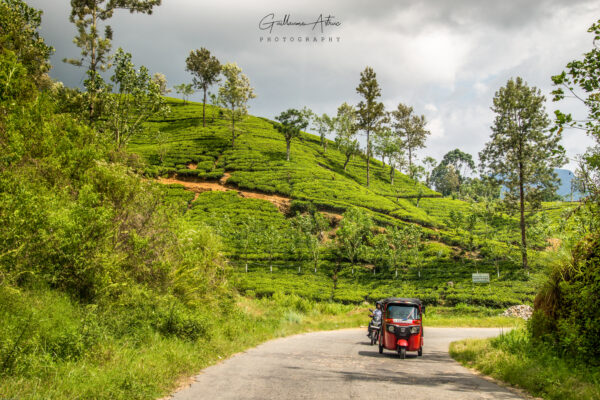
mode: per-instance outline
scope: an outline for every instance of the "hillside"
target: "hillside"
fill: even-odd
[[[366,189],[365,160],[361,157],[356,157],[349,162],[346,172],[343,168],[344,158],[330,141],[327,152],[322,152],[317,136],[304,134],[301,141],[293,143],[291,162],[285,161],[285,141],[268,120],[251,116],[240,125],[243,132],[236,142],[235,149],[231,148],[231,134],[228,122],[218,117],[218,109],[209,106],[208,115],[216,119],[205,128],[200,125],[201,105],[192,103],[184,105],[173,98],[170,103],[172,112],[167,119],[150,124],[147,135],[134,139],[129,148],[131,151],[141,153],[152,166],[146,171],[154,175],[175,174],[180,178],[221,179],[227,170],[227,183],[235,187],[269,193],[276,193],[297,200],[310,201],[320,208],[341,211],[352,205],[367,208],[376,213],[418,222],[424,225],[436,226],[439,222],[414,206],[410,200],[419,197],[438,197],[437,193],[422,185],[414,182],[404,175],[398,174],[394,187],[390,185],[389,169],[377,161],[373,162],[371,187]]]
[[[229,123],[223,119],[218,108],[208,107],[208,124],[202,128],[200,104],[170,99],[171,112],[167,118],[149,123],[145,134],[133,139],[128,149],[141,155],[146,162],[145,173],[161,182],[169,198],[179,203],[187,218],[195,223],[211,225],[222,236],[230,263],[240,266],[237,285],[240,290],[259,296],[269,296],[279,291],[322,301],[332,298],[347,303],[359,303],[365,299],[372,300],[388,295],[419,295],[431,303],[449,305],[463,303],[496,307],[531,301],[535,288],[510,256],[518,239],[514,234],[517,222],[514,216],[503,214],[487,215],[479,206],[444,197],[397,171],[393,187],[389,178],[389,167],[373,159],[371,187],[365,188],[365,159],[356,156],[343,171],[344,158],[331,141],[324,152],[317,136],[304,133],[301,141],[293,142],[290,162],[285,161],[285,141],[268,120],[250,115],[240,126],[242,132],[232,149]],[[333,239],[342,214],[352,207],[363,209],[383,228],[414,226],[422,233],[424,240],[415,253],[407,253],[400,269],[390,267],[386,260],[378,259],[376,249],[362,255],[354,265],[346,260],[332,283],[334,258],[329,247],[322,248],[322,256],[313,266],[294,240],[294,215],[317,209],[328,219],[330,227],[325,242]],[[552,231],[568,204],[562,203],[547,203],[547,212],[540,217]],[[471,272],[490,272],[496,289],[471,287]],[[545,235],[532,236],[536,250],[542,251],[548,246]],[[474,226],[467,228],[464,224],[470,215],[476,215]]]

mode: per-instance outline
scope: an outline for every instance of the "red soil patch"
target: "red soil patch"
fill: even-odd
[[[220,178],[219,183],[223,185],[225,185],[227,181],[231,176],[231,174],[226,172],[225,172],[223,176]]]
[[[187,190],[189,190],[197,194],[194,199],[195,201],[198,194],[207,191],[235,191],[242,197],[266,200],[274,204],[281,212],[286,213],[290,207],[291,199],[286,197],[275,195],[271,195],[255,192],[240,190],[228,187],[224,184],[231,174],[225,174],[223,178],[218,182],[198,181],[186,181],[173,178],[159,178],[157,181],[162,184],[180,184]]]

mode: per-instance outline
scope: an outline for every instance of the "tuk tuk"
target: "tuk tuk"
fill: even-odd
[[[379,337],[379,353],[383,353],[384,348],[388,350],[397,351],[401,359],[405,359],[407,351],[416,351],[418,356],[422,356],[423,342],[423,333],[422,316],[424,307],[419,299],[409,298],[386,298],[381,301],[382,305],[383,319],[381,330]]]

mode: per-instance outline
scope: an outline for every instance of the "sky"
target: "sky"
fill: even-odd
[[[195,0],[164,0],[152,15],[134,14],[120,10],[108,22],[114,31],[113,51],[120,47],[132,54],[134,63],[166,75],[169,86],[191,82],[192,77],[185,69],[185,60],[191,50],[207,47],[222,63],[236,62],[249,78],[257,96],[249,102],[250,114],[272,118],[288,108],[310,107],[316,113],[335,114],[338,106],[344,102],[356,104],[361,100],[355,89],[366,65],[374,68],[382,93],[381,100],[389,111],[404,103],[413,106],[416,113],[425,115],[431,133],[424,149],[417,152],[418,159],[430,156],[440,160],[446,152],[458,148],[476,157],[490,137],[494,114],[490,109],[495,92],[510,79],[519,76],[546,95],[546,108],[551,117],[557,108],[584,117],[585,109],[575,101],[551,102],[552,76],[560,73],[567,64],[592,48],[592,36],[586,29],[600,17],[600,2],[596,0],[451,0],[294,0],[223,0],[207,2]],[[63,58],[77,58],[81,51],[72,42],[77,30],[69,21],[70,0],[27,0],[28,4],[44,12],[41,31],[47,43],[55,47],[51,76],[69,86],[82,86],[85,70],[62,62]],[[573,158],[594,143],[583,131],[565,130],[562,143],[570,160],[566,168],[575,169]],[[288,14],[288,22],[307,24],[278,26],[269,31],[269,21],[283,21]],[[201,101],[199,92],[191,98]]]

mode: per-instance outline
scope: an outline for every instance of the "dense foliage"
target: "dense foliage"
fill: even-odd
[[[547,281],[537,296],[535,301],[536,311],[530,327],[531,333],[536,340],[552,344],[562,354],[582,360],[589,364],[600,365],[600,235],[598,234],[600,221],[598,187],[598,167],[599,149],[596,147],[589,150],[580,163],[579,177],[584,184],[586,197],[580,207],[569,215],[571,221],[571,229],[566,230],[563,246],[564,256],[553,268]],[[570,127],[581,128],[597,140],[600,117],[598,105],[598,91],[600,79],[597,42],[600,37],[600,21],[591,26],[587,31],[594,34],[594,48],[583,56],[583,60],[575,60],[567,64],[568,71],[551,78],[557,89],[553,92],[555,101],[564,100],[566,96],[564,88],[584,103],[588,110],[587,119],[575,119],[569,114],[557,112],[557,128]]]
[[[231,297],[220,249],[220,242],[205,225],[186,223],[164,200],[161,189],[135,172],[140,169],[137,157],[121,151],[107,135],[83,123],[73,115],[61,112],[62,87],[56,83],[49,88],[38,85],[39,72],[45,68],[47,57],[29,57],[31,47],[44,48],[36,35],[31,33],[0,50],[0,273],[0,373],[3,379],[28,374],[35,376],[70,361],[97,357],[98,343],[145,342],[159,337],[196,341],[209,336],[205,310],[208,304],[216,310]],[[22,2],[5,3],[24,15],[37,16],[35,12]],[[12,18],[15,12],[3,13],[1,18]]]

